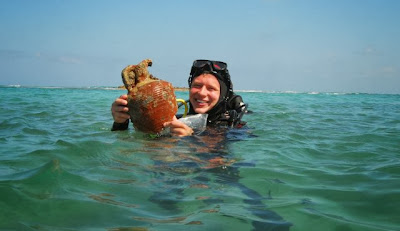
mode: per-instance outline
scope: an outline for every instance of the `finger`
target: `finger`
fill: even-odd
[[[176,121],[169,122],[170,131],[172,135],[177,136],[186,136],[194,134],[193,133],[193,129],[188,126],[180,121],[176,120]]]
[[[125,99],[117,98],[119,99],[116,99],[114,103],[120,105],[127,105],[128,103],[129,102]]]
[[[176,136],[182,136],[184,133],[185,132],[184,129],[180,128],[172,127],[170,131],[171,135]]]
[[[164,124],[163,122],[163,127],[166,128],[171,126],[171,122],[165,122]]]
[[[125,121],[130,118],[130,115],[126,113],[116,113],[115,116],[115,120],[120,121]]]
[[[169,122],[165,122],[163,125],[163,127],[167,127],[172,125],[171,124],[173,121],[177,121],[178,120],[176,116],[174,115],[172,119],[173,120]]]
[[[171,134],[174,136],[178,136],[180,137],[192,135],[193,132],[190,128],[189,130],[182,128],[173,128],[175,129],[171,129]]]
[[[111,110],[113,114],[116,113],[127,113],[129,110],[129,108],[125,106],[120,106],[113,104],[111,108]]]
[[[124,94],[119,97],[121,99],[127,100],[128,98],[127,94]]]
[[[119,112],[128,112],[129,110],[129,108],[124,106],[119,106],[117,107]]]
[[[130,115],[125,113],[121,113],[117,116],[121,119],[126,120],[130,118]]]
[[[174,120],[170,122],[171,124],[171,126],[179,128],[189,128],[187,125],[180,121],[176,119],[177,120]]]

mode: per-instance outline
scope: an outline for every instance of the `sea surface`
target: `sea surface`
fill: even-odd
[[[0,230],[106,230],[110,231],[181,230],[298,230],[347,231],[400,230],[400,95],[371,94],[268,92],[239,92],[251,111],[243,117],[247,124],[245,128],[209,130],[197,136],[181,138],[171,137],[150,137],[135,131],[132,126],[126,131],[111,132],[112,118],[109,105],[125,91],[111,88],[36,88],[5,86],[0,88]],[[188,92],[177,92],[178,98],[188,99]]]

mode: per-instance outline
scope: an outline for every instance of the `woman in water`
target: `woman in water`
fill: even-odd
[[[189,155],[185,150],[181,153],[179,148],[169,148],[172,152],[165,152],[165,145],[174,142],[152,142],[151,145],[156,145],[155,150],[161,150],[155,159],[159,167],[163,171],[162,178],[157,178],[158,183],[167,186],[155,192],[149,199],[163,208],[181,217],[182,213],[179,209],[179,203],[185,200],[185,188],[181,186],[187,184],[187,173],[192,173],[191,182],[197,182],[207,188],[217,184],[224,189],[228,188],[239,189],[245,196],[243,202],[248,211],[256,217],[251,223],[254,230],[272,230],[287,231],[292,226],[291,222],[286,222],[280,215],[268,209],[263,202],[267,197],[248,187],[240,181],[240,175],[239,166],[252,165],[252,163],[236,163],[234,156],[230,155],[226,143],[230,140],[226,138],[224,129],[209,129],[208,134],[214,134],[210,136],[200,136],[186,141],[187,146],[191,151]],[[190,89],[189,94],[190,107],[188,115],[201,114],[208,114],[207,127],[241,127],[246,123],[240,120],[247,111],[247,105],[243,103],[241,96],[234,94],[230,77],[226,63],[217,61],[205,60],[196,60],[193,64],[188,81]],[[112,130],[124,130],[128,128],[130,117],[127,113],[127,95],[123,95],[112,104],[111,110],[115,121]],[[173,121],[164,124],[165,129],[169,127],[172,135],[179,136],[188,136],[193,134],[193,129],[178,120],[175,115]],[[224,199],[215,193],[214,197],[202,199],[207,206],[214,204],[217,208],[220,203],[224,203]],[[175,171],[172,181],[164,171]],[[166,154],[174,157],[164,157]],[[213,187],[214,191],[219,189]]]
[[[233,87],[227,67],[226,63],[220,61],[204,60],[194,60],[188,81],[190,90],[189,95],[190,106],[188,115],[201,114],[208,114],[207,126],[221,126],[240,127],[246,123],[240,120],[247,111],[247,106],[243,101],[241,97],[233,92]],[[111,110],[114,121],[112,130],[124,130],[128,128],[129,122],[127,95],[125,94],[116,99],[112,105]],[[193,129],[180,121],[174,116],[173,121],[164,123],[164,128],[170,128],[170,134],[177,136],[188,136],[193,134]]]

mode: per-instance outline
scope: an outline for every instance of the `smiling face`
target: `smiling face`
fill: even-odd
[[[195,112],[203,114],[206,113],[214,107],[218,102],[220,95],[220,85],[217,79],[214,75],[210,74],[201,74],[193,80],[191,85],[190,90],[189,96],[190,102]]]

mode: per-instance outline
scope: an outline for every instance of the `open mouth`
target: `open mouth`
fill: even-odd
[[[206,106],[208,104],[207,101],[196,99],[196,102],[198,106]]]

